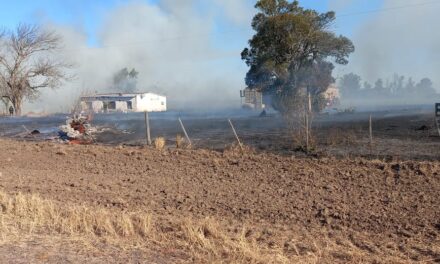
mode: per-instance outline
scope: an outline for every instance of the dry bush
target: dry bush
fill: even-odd
[[[256,153],[256,150],[252,147],[247,145],[241,144],[241,148],[240,145],[236,142],[226,146],[224,149],[225,154],[226,153],[237,154],[243,155],[241,154],[247,154]]]
[[[163,150],[165,146],[166,142],[164,137],[157,137],[154,141],[155,148],[159,150]]]
[[[358,139],[354,131],[350,130],[344,130],[336,128],[331,128],[325,136],[324,134],[324,140],[326,144],[330,146],[345,145],[355,145],[358,143]]]
[[[183,147],[184,139],[180,134],[177,134],[176,137],[176,148],[181,148]]]

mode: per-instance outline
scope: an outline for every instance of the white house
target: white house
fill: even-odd
[[[91,96],[87,96],[81,97],[81,109],[84,111],[89,111],[97,113],[118,112],[161,112],[167,110],[166,101],[166,97],[152,93],[132,93],[128,94],[118,93],[114,93],[110,94],[98,94]]]

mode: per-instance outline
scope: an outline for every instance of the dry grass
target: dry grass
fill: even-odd
[[[159,150],[163,150],[165,146],[166,143],[165,138],[161,137],[157,137],[154,141],[155,148]]]
[[[257,242],[256,236],[248,236],[250,229],[243,226],[238,231],[232,232],[212,218],[198,219],[183,218],[179,219],[153,217],[151,214],[141,212],[135,213],[129,213],[91,207],[61,204],[44,199],[36,195],[21,194],[11,195],[0,192],[0,239],[4,240],[13,233],[19,236],[26,234],[60,236],[79,238],[86,243],[99,239],[121,248],[121,250],[133,248],[150,248],[155,245],[159,249],[168,248],[180,252],[181,262],[196,263],[311,263],[330,262],[325,260],[362,263],[374,260],[381,261],[385,263],[403,263],[407,262],[390,251],[384,256],[372,256],[356,247],[349,241],[335,243],[327,237],[320,235],[306,236],[296,241],[292,239],[288,244],[268,246]],[[342,237],[338,240],[344,241]]]
[[[345,131],[341,129],[334,128],[329,130],[328,134],[324,137],[325,141],[325,145],[326,144],[330,146],[345,145],[357,145],[358,143],[358,138],[356,134],[351,130]]]
[[[217,222],[210,218],[197,220],[187,218],[177,219],[162,219],[153,222],[151,214],[139,212],[135,213],[114,212],[110,210],[93,208],[82,206],[66,205],[62,206],[49,200],[43,199],[36,195],[19,194],[10,195],[0,192],[0,233],[4,236],[8,234],[34,234],[57,235],[80,237],[86,240],[101,238],[122,248],[133,246],[156,244],[182,251],[188,259],[206,263],[286,263],[288,258],[282,255],[282,250],[262,250],[256,243],[245,238],[243,232],[237,237],[228,235]],[[172,233],[162,230],[174,230]]]
[[[176,137],[176,148],[181,148],[183,147],[184,139],[180,134],[177,134]]]
[[[63,207],[48,200],[42,199],[35,195],[25,195],[20,193],[16,195],[12,196],[0,192],[0,203],[2,222],[0,226],[4,231],[10,228],[19,230],[31,233],[43,230],[53,233],[72,235],[80,235],[119,238],[135,237],[143,239],[148,236],[151,230],[151,215],[146,213],[131,213],[113,212],[103,209],[95,209],[82,206],[73,206]],[[8,219],[13,220],[14,226],[5,225]]]

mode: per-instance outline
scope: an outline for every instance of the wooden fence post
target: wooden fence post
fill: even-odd
[[[369,140],[370,156],[372,153],[373,137],[372,126],[372,117],[370,113],[369,120]]]
[[[146,130],[146,134],[147,144],[150,145],[151,145],[152,142],[151,141],[150,129],[149,118],[148,111],[145,111],[144,114],[144,119]]]

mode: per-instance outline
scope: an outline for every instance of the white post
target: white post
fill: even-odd
[[[242,143],[241,143],[239,138],[233,125],[230,119],[228,119],[228,121],[230,125],[235,136],[241,150],[243,151],[243,148]]]
[[[190,145],[191,147],[192,143],[189,137],[183,124],[183,123],[179,117],[178,120],[180,124],[185,136],[189,143],[189,147]]]

